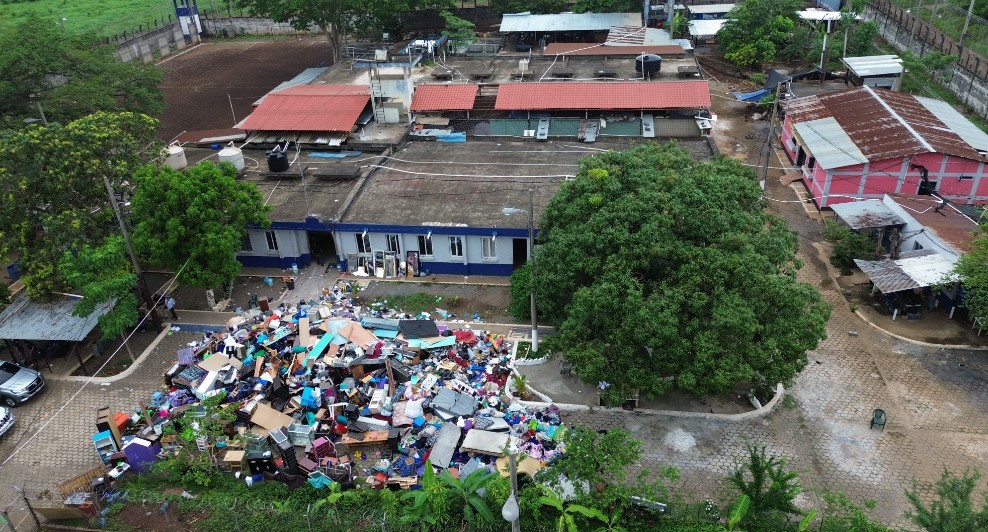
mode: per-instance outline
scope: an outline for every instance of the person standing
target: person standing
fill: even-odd
[[[167,294],[164,301],[165,307],[169,312],[173,320],[177,320],[179,319],[174,309],[176,302],[173,296],[169,294]]]

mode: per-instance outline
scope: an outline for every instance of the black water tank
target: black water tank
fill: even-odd
[[[290,164],[287,155],[287,151],[279,148],[281,147],[277,147],[266,152],[267,163],[270,172],[283,172],[289,169]]]
[[[636,58],[635,65],[635,71],[644,74],[658,73],[661,69],[662,58],[660,56],[653,54],[644,54]]]

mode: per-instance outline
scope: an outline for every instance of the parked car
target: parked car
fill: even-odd
[[[15,419],[13,412],[9,409],[2,406],[0,406],[0,437],[4,434],[13,426]]]
[[[22,367],[11,362],[4,361],[0,363],[0,402],[9,407],[15,407],[27,401],[36,394],[44,387],[45,381],[40,372],[32,369]]]

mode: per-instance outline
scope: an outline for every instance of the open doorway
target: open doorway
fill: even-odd
[[[513,269],[517,270],[527,262],[528,248],[528,240],[524,238],[514,238],[512,244]]]
[[[333,267],[338,261],[337,252],[332,232],[326,231],[308,231],[309,248],[314,262],[319,266]]]

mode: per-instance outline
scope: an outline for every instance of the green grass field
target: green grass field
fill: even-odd
[[[135,31],[142,25],[146,28],[155,26],[155,18],[159,23],[170,15],[175,18],[172,0],[22,0],[12,4],[10,0],[0,0],[0,31],[5,31],[30,14],[34,13],[51,19],[53,24],[58,24],[61,18],[66,19],[62,22],[66,31],[81,33],[91,31],[101,36],[110,36],[121,33]],[[200,3],[200,10],[208,5],[208,0]]]

